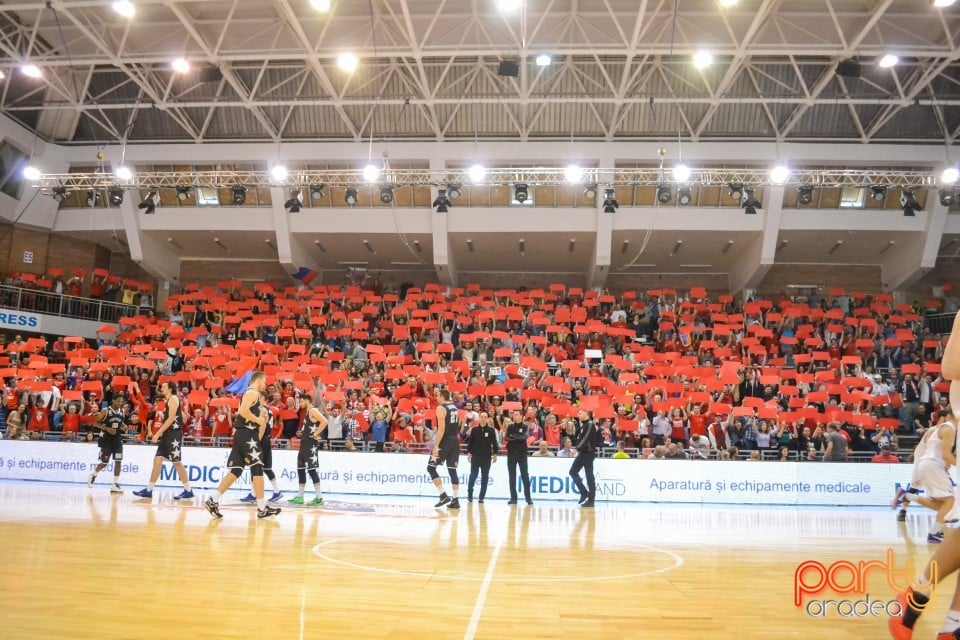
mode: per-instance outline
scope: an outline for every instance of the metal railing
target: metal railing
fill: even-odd
[[[107,323],[117,324],[121,318],[136,315],[138,309],[137,306],[82,297],[72,296],[33,289],[28,289],[6,285],[0,285],[0,304],[5,308],[48,315]]]
[[[933,334],[947,334],[951,333],[954,320],[956,313],[927,313],[924,318],[924,326],[930,330]]]

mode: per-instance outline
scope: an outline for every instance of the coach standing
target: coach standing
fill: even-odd
[[[531,489],[528,467],[527,439],[529,435],[528,428],[524,423],[521,410],[514,410],[512,414],[512,422],[507,427],[505,437],[507,444],[509,481],[511,498],[508,503],[512,505],[517,503],[517,468],[519,468],[524,488],[525,499],[528,505],[532,504]]]
[[[580,439],[576,446],[578,453],[570,469],[569,473],[581,494],[580,503],[581,507],[593,507],[596,495],[596,484],[593,466],[595,457],[595,450],[597,442],[597,432],[594,422],[590,418],[590,414],[585,410],[580,410],[578,417]],[[587,486],[584,486],[580,476],[580,469],[585,469]]]
[[[498,443],[496,430],[490,425],[489,416],[486,411],[479,413],[479,424],[472,427],[467,437],[467,450],[471,468],[467,487],[468,501],[473,501],[473,487],[479,472],[481,484],[479,495],[479,503],[483,503],[487,488],[491,463],[496,460]]]

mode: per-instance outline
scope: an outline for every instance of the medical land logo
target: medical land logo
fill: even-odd
[[[895,616],[902,613],[902,604],[894,598],[881,600],[870,595],[868,583],[876,588],[883,580],[892,593],[899,593],[912,586],[917,573],[911,560],[906,560],[902,568],[897,567],[894,549],[887,549],[884,560],[840,560],[827,564],[814,560],[808,560],[797,565],[794,574],[794,605],[804,610],[810,617],[819,618],[838,616],[845,618],[862,618]],[[936,591],[938,576],[937,566],[934,562],[931,568],[932,594]],[[829,594],[836,594],[841,599],[830,599]]]

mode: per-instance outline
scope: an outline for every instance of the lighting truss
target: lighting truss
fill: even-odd
[[[366,184],[362,169],[348,170],[291,170],[287,179],[280,184],[266,171],[246,171],[224,170],[181,172],[137,171],[131,182],[118,185],[111,174],[95,173],[46,174],[32,184],[50,193],[57,188],[80,190],[116,187],[143,190],[184,187],[232,188],[236,184],[250,188],[322,184],[332,187],[355,187]],[[935,170],[822,169],[808,170],[791,168],[790,179],[784,184],[793,186],[808,185],[819,187],[867,187],[877,185],[897,187],[929,188],[937,186],[939,177]],[[511,186],[520,183],[532,186],[570,186],[563,168],[488,168],[480,185]],[[747,168],[695,168],[683,185],[718,186],[739,183],[755,187],[772,186],[767,166]],[[585,168],[579,185],[597,184],[615,186],[656,186],[664,182],[661,170],[655,167],[643,168]],[[445,188],[450,184],[474,184],[468,174],[468,168],[439,170],[419,169],[390,169],[380,180],[387,179],[394,187],[413,186],[430,186]]]

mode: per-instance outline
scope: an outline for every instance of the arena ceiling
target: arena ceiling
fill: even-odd
[[[50,2],[7,2],[0,6],[1,111],[51,141],[70,143],[337,140],[591,139],[774,140],[954,142],[960,133],[960,4],[936,9],[933,0],[742,0],[727,8],[721,0],[332,0],[328,11],[319,11],[307,0],[134,0],[135,16],[118,15],[111,0],[63,0]],[[343,53],[355,54],[359,66],[350,74],[337,66]],[[697,69],[692,59],[701,50],[714,56],[711,65]],[[503,61],[519,63],[516,77],[498,75]],[[182,56],[191,70],[175,73],[170,63]],[[39,67],[40,78],[26,77],[21,69],[26,63]],[[896,65],[882,68],[879,61],[887,54],[899,57]],[[552,59],[543,67],[535,61],[543,53]]]

